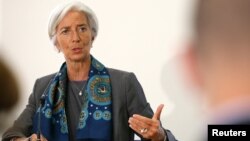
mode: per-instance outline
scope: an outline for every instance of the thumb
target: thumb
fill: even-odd
[[[159,120],[160,120],[161,113],[164,106],[165,105],[161,104],[157,107],[156,113],[155,111],[155,114],[154,114],[152,119]]]

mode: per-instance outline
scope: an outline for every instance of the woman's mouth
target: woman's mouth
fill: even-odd
[[[78,48],[74,48],[71,50],[75,53],[80,53],[82,50],[82,48],[78,47],[80,48],[76,47]]]

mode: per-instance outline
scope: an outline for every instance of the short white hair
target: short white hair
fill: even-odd
[[[55,47],[56,43],[56,29],[58,25],[68,12],[73,10],[85,13],[87,18],[88,23],[91,29],[92,34],[92,38],[95,39],[97,35],[98,31],[98,22],[97,18],[95,14],[90,8],[80,1],[70,1],[70,2],[59,5],[52,11],[49,19],[48,28],[48,33],[49,37]]]

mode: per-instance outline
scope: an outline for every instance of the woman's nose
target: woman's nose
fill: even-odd
[[[71,33],[73,34],[72,37],[72,42],[79,42],[80,41],[80,37],[78,32],[74,31],[76,32]]]

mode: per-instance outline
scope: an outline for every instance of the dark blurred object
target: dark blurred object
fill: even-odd
[[[17,82],[17,81],[14,76],[12,72],[8,66],[0,58],[0,112],[4,111],[8,111],[12,109],[17,103],[20,97],[19,92],[19,88]]]

